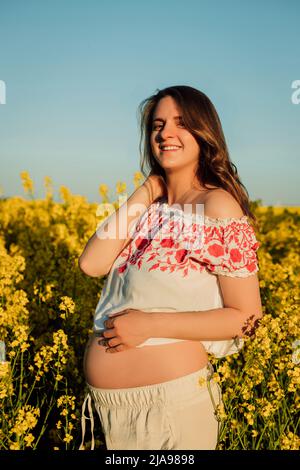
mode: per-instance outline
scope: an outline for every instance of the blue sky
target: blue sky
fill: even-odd
[[[27,170],[35,183],[36,197],[44,197],[43,178],[47,175],[53,179],[56,195],[61,185],[68,186],[73,193],[85,195],[89,201],[100,202],[98,188],[101,183],[109,185],[113,198],[117,181],[127,182],[129,195],[134,189],[133,176],[140,168],[137,109],[140,102],[160,89],[173,85],[190,85],[206,93],[214,104],[220,116],[231,157],[252,200],[261,199],[265,205],[300,205],[299,175],[300,171],[300,104],[292,104],[292,82],[300,79],[299,28],[300,4],[298,0],[281,1],[277,0],[218,0],[214,2],[201,0],[154,0],[150,2],[130,0],[43,0],[11,1],[0,0],[0,79],[6,83],[6,104],[0,104],[0,184],[6,196],[23,195],[20,172]]]

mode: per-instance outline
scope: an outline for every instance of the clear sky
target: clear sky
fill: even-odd
[[[103,182],[109,186],[114,197],[116,181],[127,182],[129,195],[134,190],[133,175],[140,167],[137,109],[140,102],[160,89],[173,85],[190,85],[206,93],[219,113],[231,157],[252,200],[261,199],[265,205],[300,205],[300,104],[292,103],[292,82],[300,79],[300,27],[300,0],[184,0],[43,0],[0,0],[0,79],[6,84],[6,103],[0,105],[0,184],[5,196],[24,195],[19,172],[27,170],[34,181],[37,197],[44,197],[43,178],[49,175],[53,180],[56,195],[60,185],[68,186],[73,193],[85,195],[90,202],[101,202],[97,187]]]

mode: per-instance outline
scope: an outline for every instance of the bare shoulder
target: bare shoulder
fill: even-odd
[[[205,215],[209,217],[216,218],[226,218],[230,217],[239,218],[243,216],[244,214],[241,207],[234,197],[227,191],[221,188],[219,188],[208,192],[205,198]]]

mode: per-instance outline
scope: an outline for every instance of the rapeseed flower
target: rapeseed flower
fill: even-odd
[[[33,195],[34,189],[34,184],[30,177],[29,173],[26,171],[22,171],[20,174],[22,181],[23,188],[26,194],[27,193]]]

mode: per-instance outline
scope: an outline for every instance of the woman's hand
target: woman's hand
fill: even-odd
[[[112,314],[109,319],[104,322],[106,329],[102,333],[98,342],[100,344],[107,347],[106,352],[114,353],[135,347],[141,344],[151,336],[150,329],[150,313],[135,309],[126,309],[122,311]]]

